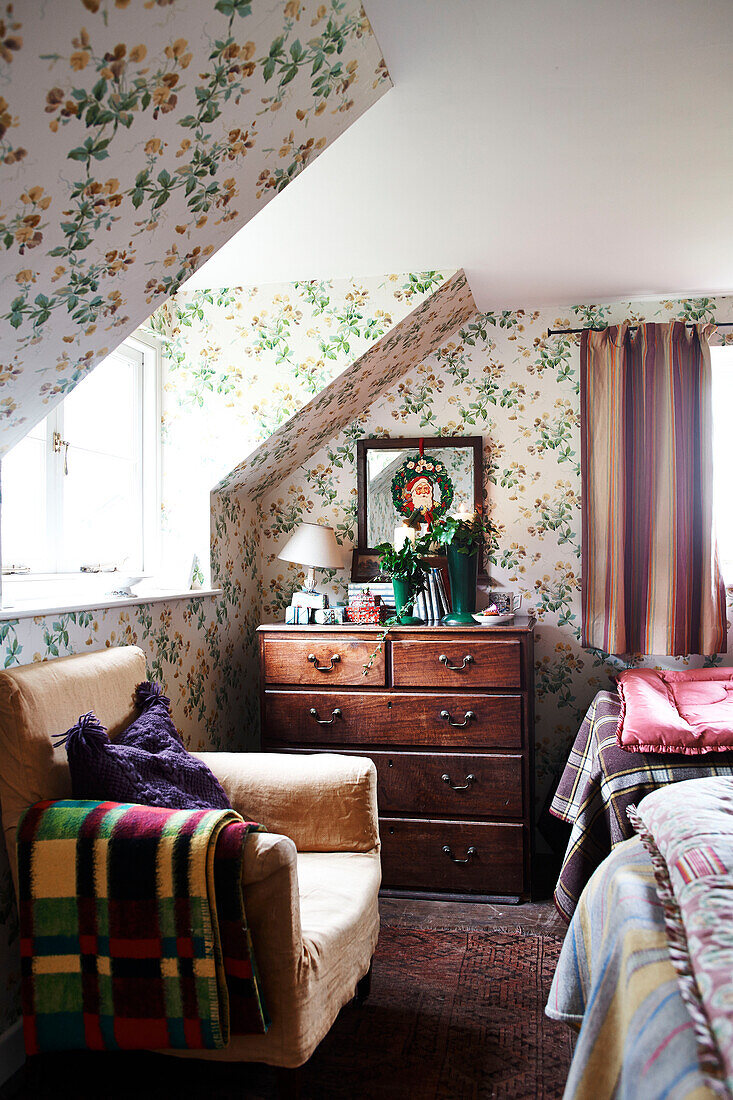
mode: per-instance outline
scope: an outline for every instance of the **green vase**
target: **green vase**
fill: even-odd
[[[455,547],[447,545],[447,560],[451,591],[452,611],[442,618],[442,623],[448,625],[463,625],[467,624],[480,625],[472,615],[475,610],[478,573],[478,551],[470,555],[459,553]]]
[[[399,613],[400,609],[408,603],[409,598],[410,586],[409,581],[404,578],[394,576],[392,579],[395,597],[396,612]],[[422,624],[423,620],[411,614],[407,613],[397,617],[400,625],[417,625]]]

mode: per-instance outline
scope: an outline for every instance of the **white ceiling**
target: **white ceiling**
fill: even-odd
[[[364,0],[395,86],[199,270],[186,287],[250,285],[306,278],[337,278],[464,266],[479,308],[567,304],[615,298],[733,292],[733,1],[726,0]]]

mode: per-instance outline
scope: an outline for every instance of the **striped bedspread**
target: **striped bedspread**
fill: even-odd
[[[645,795],[658,788],[679,781],[716,775],[733,775],[733,752],[695,755],[628,752],[617,744],[616,730],[620,713],[620,698],[615,692],[602,691],[596,695],[582,723],[551,806],[551,813],[572,825],[572,831],[555,892],[555,902],[562,915],[569,920],[585,885],[596,868],[615,846],[634,834],[626,813],[627,806],[638,804]]]
[[[579,902],[568,929],[546,1008],[547,1015],[580,1029],[564,1096],[568,1100],[704,1100],[713,1096],[699,1068],[697,1045],[692,1021],[679,991],[676,973],[670,961],[662,909],[656,894],[653,867],[638,837],[621,843],[594,873]]]

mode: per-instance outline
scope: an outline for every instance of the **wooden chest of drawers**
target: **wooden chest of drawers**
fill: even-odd
[[[266,625],[260,627],[262,747],[268,751],[353,753],[370,757],[377,767],[384,889],[439,896],[478,896],[518,900],[530,898],[533,839],[533,620],[517,619],[510,627],[392,627],[366,674],[364,670],[383,630],[373,626],[304,626]]]

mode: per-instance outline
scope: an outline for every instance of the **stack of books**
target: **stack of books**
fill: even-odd
[[[450,610],[442,571],[438,568],[432,568],[426,576],[425,584],[422,591],[417,596],[415,606],[415,614],[427,623],[435,623],[440,621]]]

